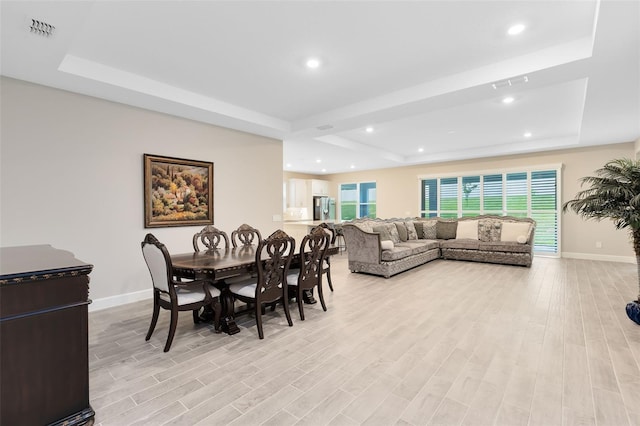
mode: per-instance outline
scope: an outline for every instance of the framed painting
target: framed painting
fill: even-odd
[[[145,228],[180,226],[199,226],[213,224],[214,216],[213,171],[213,163],[200,161],[144,154],[144,176]]]

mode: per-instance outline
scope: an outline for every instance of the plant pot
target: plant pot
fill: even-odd
[[[626,305],[626,312],[629,318],[637,324],[640,325],[640,300],[636,301],[630,302]]]

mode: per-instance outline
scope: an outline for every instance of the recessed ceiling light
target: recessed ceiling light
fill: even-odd
[[[306,62],[306,66],[311,69],[317,69],[320,65],[320,60],[316,58],[309,58]]]
[[[288,162],[286,165],[287,168],[290,168],[291,166],[290,162],[289,164]]]
[[[516,24],[510,27],[507,32],[510,35],[517,35],[523,32],[525,28],[526,28],[524,24],[518,23],[520,24]]]
[[[320,159],[316,159],[316,163],[321,163],[322,160]]]
[[[424,150],[424,148],[420,147],[419,149],[418,147],[418,152],[423,152]]]
[[[513,102],[514,102],[515,99],[512,97],[509,96],[504,98],[503,97],[502,102],[505,104],[509,104]]]
[[[364,130],[368,133],[372,133],[374,130],[374,128],[370,126],[368,127]]]
[[[530,132],[526,132],[522,135],[527,138],[528,138],[532,136],[532,133]]]
[[[324,172],[328,171],[327,170],[323,168],[321,171]]]
[[[352,164],[351,166],[350,164],[350,169],[354,169],[355,167],[356,166]]]

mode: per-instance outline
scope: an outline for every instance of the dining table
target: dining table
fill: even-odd
[[[221,320],[222,330],[231,335],[240,332],[235,320],[234,304],[235,300],[229,289],[225,280],[231,278],[256,272],[256,255],[257,245],[248,245],[232,248],[228,248],[194,252],[171,255],[171,259],[174,273],[177,277],[195,279],[205,279],[214,283],[221,291],[221,303],[222,307]],[[326,256],[336,255],[339,251],[339,246],[331,245],[327,249]],[[300,261],[300,253],[296,249],[291,262],[291,267],[295,267]],[[310,291],[305,297],[307,303],[316,303]],[[259,260],[265,261],[270,257],[264,249]]]

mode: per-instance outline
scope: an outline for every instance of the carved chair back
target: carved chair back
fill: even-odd
[[[330,243],[330,236],[323,227],[317,226],[307,235],[303,239],[299,248],[300,258],[300,269],[298,279],[298,283],[299,291],[308,290],[312,289],[316,285],[320,286],[322,274],[325,270],[323,265],[327,249]]]
[[[220,249],[225,249],[229,247],[229,239],[226,233],[218,229],[212,225],[208,225],[193,236],[193,247],[195,252],[200,252],[199,242],[205,247],[207,251],[212,251]],[[222,243],[224,240],[224,247],[222,247]]]
[[[261,233],[255,228],[247,224],[242,224],[238,229],[234,230],[231,235],[231,241],[234,248],[236,248],[239,246],[248,246],[259,243],[262,239]]]
[[[330,244],[335,244],[336,238],[336,231],[335,227],[333,223],[328,224],[324,222],[319,225],[318,226],[325,230],[325,232],[329,234],[330,238]]]
[[[287,276],[289,268],[295,248],[295,240],[282,230],[277,230],[266,239],[260,241],[256,253],[257,284],[255,298],[257,304],[273,302],[283,298],[287,301]],[[263,261],[262,258],[262,253],[266,253],[269,257]]]

